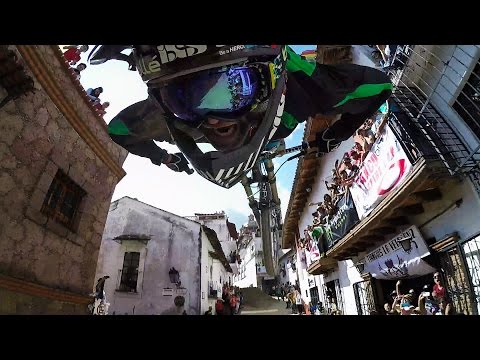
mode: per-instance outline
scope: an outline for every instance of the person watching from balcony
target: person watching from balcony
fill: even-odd
[[[86,69],[86,64],[82,63],[81,63],[74,67],[71,68],[72,70],[76,75],[77,80],[80,80],[81,76],[81,72]]]
[[[359,168],[357,165],[353,164],[352,159],[349,157],[345,157],[344,160],[345,172],[346,170],[347,174],[349,177],[354,176],[358,173]]]
[[[75,65],[79,60],[80,62],[81,53],[88,51],[89,47],[88,45],[67,45],[62,48],[66,50],[63,54],[63,55],[65,59],[69,64],[70,65]]]
[[[341,182],[339,174],[336,174],[333,178],[332,183],[329,184],[326,180],[325,183],[326,187],[329,192],[331,197],[334,198],[342,193],[341,186]]]
[[[342,187],[344,187],[346,191],[346,189],[351,186],[355,178],[355,174],[354,174],[351,176],[349,176],[346,170],[342,170],[341,174]]]
[[[327,212],[324,206],[320,205],[317,209],[317,216],[315,217],[316,221],[314,219],[314,226],[321,225],[325,225],[327,222]]]
[[[356,148],[354,148],[347,153],[348,157],[352,160],[352,164],[358,167],[361,165],[362,161],[360,153],[358,152]]]
[[[106,113],[105,109],[109,107],[110,103],[108,102],[99,103],[101,102],[95,102],[93,106],[97,109],[99,114],[102,116],[106,114]]]
[[[339,199],[338,198],[334,200],[329,194],[325,194],[324,197],[324,207],[329,217],[331,217],[335,215],[337,213],[338,209],[337,205],[336,205]]]
[[[103,93],[103,89],[102,87],[99,87],[95,88],[90,88],[86,90],[87,95],[92,103],[95,105],[95,104],[100,102],[99,96]]]
[[[362,145],[360,142],[356,141],[355,140],[354,146],[352,150],[356,153],[357,153],[359,158],[355,161],[358,161],[357,165],[360,166],[363,162],[367,154],[364,150]],[[353,157],[353,155],[351,155],[349,156]]]
[[[371,129],[360,128],[357,132],[357,134],[360,139],[362,149],[364,153],[368,153],[370,150],[372,146],[375,141],[375,135]]]

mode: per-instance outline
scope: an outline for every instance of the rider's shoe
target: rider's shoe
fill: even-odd
[[[334,150],[339,147],[341,141],[334,139],[333,135],[331,132],[330,128],[326,128],[328,129],[325,129],[321,136],[321,140],[316,142],[318,143],[316,144],[318,148],[317,153],[317,157],[323,156],[324,155]]]

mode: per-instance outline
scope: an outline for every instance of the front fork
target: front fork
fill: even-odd
[[[261,168],[261,164],[259,161],[252,170],[252,175],[250,179],[245,175],[242,177],[241,182],[247,195],[249,201],[249,205],[253,212],[258,224],[260,224],[260,210],[266,208],[274,207],[276,208],[280,206],[280,202],[276,185],[276,178],[275,178],[273,161],[269,159],[264,160],[267,175],[266,176],[262,174]],[[258,183],[259,187],[259,203],[255,199],[251,187],[252,183]],[[268,184],[270,184],[270,189],[268,188]]]

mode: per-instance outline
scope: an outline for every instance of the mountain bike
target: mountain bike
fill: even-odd
[[[260,228],[263,245],[264,263],[268,274],[272,276],[276,275],[278,271],[278,258],[282,233],[282,216],[277,189],[273,162],[272,159],[293,152],[300,151],[297,155],[288,158],[285,162],[306,154],[306,150],[312,146],[307,143],[302,143],[302,145],[279,151],[277,147],[272,150],[263,151],[252,168],[244,174],[241,181],[247,194],[250,206],[254,214],[256,220]],[[135,48],[150,47],[150,45],[97,45],[91,52],[88,58],[90,64],[94,65],[103,63],[109,60],[114,59],[129,63],[129,70],[135,70],[136,66],[132,54],[126,56],[122,51]],[[257,184],[258,190],[255,194],[252,193],[251,184]],[[258,194],[257,198],[254,197]]]
[[[266,271],[270,276],[277,276],[279,270],[278,261],[281,245],[282,232],[283,224],[281,208],[281,202],[277,191],[274,165],[272,159],[287,154],[299,151],[296,155],[289,157],[284,163],[298,157],[305,155],[310,145],[305,142],[301,145],[281,150],[265,151],[261,154],[252,169],[251,173],[244,175],[241,182],[245,190],[249,201],[249,205],[253,212],[258,225],[259,225],[263,248],[263,258]],[[251,186],[253,184],[257,184],[257,192],[253,193]]]

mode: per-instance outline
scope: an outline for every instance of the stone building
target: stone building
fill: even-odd
[[[111,141],[105,123],[90,103],[85,92],[64,60],[58,46],[27,45],[0,48],[0,101],[0,161],[0,314],[85,314],[92,290],[96,266],[104,225],[114,188],[125,173],[121,167],[128,153]],[[34,90],[21,96],[17,90],[29,90],[28,86],[12,87],[19,78]]]

